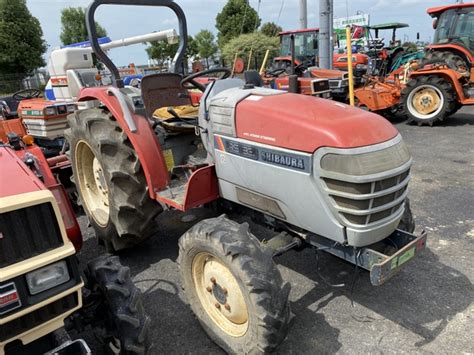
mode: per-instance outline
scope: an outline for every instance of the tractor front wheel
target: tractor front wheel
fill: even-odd
[[[154,233],[157,228],[153,218],[163,210],[160,205],[149,198],[146,180],[139,160],[126,135],[109,112],[95,108],[78,111],[68,116],[69,129],[65,133],[70,146],[70,158],[72,165],[73,175],[82,205],[97,236],[103,240],[110,251],[123,249],[132,246]]]
[[[409,81],[401,93],[402,110],[408,120],[407,123],[415,123],[420,126],[425,124],[432,126],[435,122],[444,120],[455,108],[456,100],[451,84],[443,78],[436,76],[417,76]]]
[[[141,355],[146,353],[148,342],[147,335],[149,327],[150,321],[149,317],[145,314],[141,292],[132,282],[129,268],[122,266],[117,256],[105,255],[89,262],[87,272],[88,277],[87,281],[87,285],[90,291],[99,295],[100,302],[98,307],[95,312],[96,317],[98,317],[105,323],[106,333],[106,340],[104,344],[106,348],[106,353],[126,355],[129,354]]]
[[[274,351],[285,338],[289,327],[290,313],[288,298],[290,287],[289,283],[284,283],[278,270],[272,259],[272,251],[264,247],[248,230],[248,224],[241,225],[228,219],[224,216],[205,220],[197,224],[182,236],[179,242],[180,251],[179,256],[180,271],[184,289],[192,310],[211,339],[227,352],[235,354],[262,353]]]

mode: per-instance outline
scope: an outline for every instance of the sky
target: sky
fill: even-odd
[[[416,33],[420,32],[420,40],[429,42],[432,38],[433,31],[431,17],[425,12],[428,7],[455,3],[455,0],[334,0],[334,17],[344,17],[348,15],[353,15],[358,11],[370,14],[370,24],[390,22],[407,22],[411,27],[397,31],[398,38],[402,39],[416,40]],[[96,11],[96,19],[107,31],[110,39],[117,39],[162,30],[173,28],[177,29],[177,21],[173,13],[167,9],[130,6],[103,5]],[[48,51],[60,45],[59,35],[61,31],[60,14],[62,9],[68,7],[87,6],[91,0],[27,0],[28,7],[32,14],[38,18],[41,24],[45,39],[48,45]],[[176,2],[182,7],[187,17],[189,35],[194,35],[202,29],[208,29],[215,33],[215,17],[228,0],[177,0]],[[278,23],[284,29],[295,29],[299,27],[299,13],[298,8],[299,0],[248,0],[257,11],[258,7],[262,23],[273,21]],[[115,63],[120,66],[131,63],[140,64],[147,64],[147,58],[144,45],[136,45],[112,50],[110,54]],[[319,0],[307,0],[308,8],[308,27],[319,27]],[[387,32],[380,36],[388,38],[392,35]]]

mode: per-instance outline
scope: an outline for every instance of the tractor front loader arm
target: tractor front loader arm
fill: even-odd
[[[151,199],[156,199],[156,193],[164,189],[168,185],[169,177],[164,157],[158,140],[153,131],[151,126],[146,118],[135,113],[129,106],[118,89],[111,87],[101,87],[97,88],[84,88],[80,93],[77,101],[82,102],[94,100],[98,100],[112,115],[120,127],[127,136],[133,148],[136,152],[144,173],[147,182],[149,195]]]

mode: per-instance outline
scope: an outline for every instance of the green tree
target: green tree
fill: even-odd
[[[228,0],[228,1],[216,18],[216,27],[218,30],[218,44],[221,49],[232,39],[242,34],[251,33],[260,25],[261,21],[256,11],[249,5],[247,0]]]
[[[61,17],[62,31],[60,35],[60,38],[63,45],[68,45],[74,43],[85,41],[89,40],[85,19],[85,12],[84,8],[80,7],[70,7],[62,10],[61,13]],[[107,36],[106,30],[96,22],[96,28],[98,37],[102,37]]]
[[[209,57],[212,57],[217,51],[217,46],[215,42],[215,38],[213,34],[208,30],[202,30],[195,35],[195,41],[197,49],[198,55],[202,58],[206,60],[207,70],[209,67]]]
[[[409,42],[404,42],[402,45],[402,47],[406,48],[407,52],[414,52],[418,50],[418,45],[416,43],[407,41]]]
[[[20,80],[39,67],[46,65],[42,56],[45,52],[47,47],[43,38],[43,33],[38,19],[31,15],[26,5],[26,0],[0,0],[0,74],[22,74]]]
[[[173,59],[179,47],[179,43],[173,43],[171,44],[166,41],[152,41],[154,42],[149,42],[149,46],[145,49],[150,59],[157,60],[158,64],[162,65],[165,61]],[[188,43],[187,48],[185,54],[185,60],[195,56],[198,54],[197,44],[192,36],[188,36]]]
[[[275,37],[276,36],[281,32],[283,31],[282,27],[278,26],[276,23],[272,22],[268,22],[266,23],[265,23],[261,26],[260,31],[261,32],[267,36],[271,37]]]
[[[252,49],[252,64],[254,64],[254,60],[256,60],[259,67],[262,62],[267,49],[270,50],[269,59],[277,55],[279,51],[279,39],[276,37],[270,37],[258,32],[254,32],[256,33],[244,34],[231,40],[224,46],[222,54],[226,60],[232,63],[236,53],[247,62],[250,51]],[[256,69],[259,69],[255,66]]]

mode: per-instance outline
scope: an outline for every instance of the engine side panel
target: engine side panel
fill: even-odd
[[[279,149],[266,145],[250,142],[246,140],[215,135],[215,144],[216,168],[221,196],[226,199],[236,202],[272,215],[277,218],[291,224],[322,235],[333,240],[343,243],[345,239],[344,227],[338,223],[325,203],[312,175],[312,158],[310,154],[296,152],[283,149]]]

